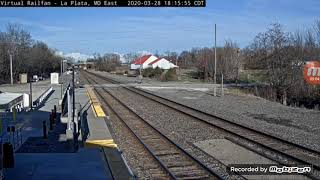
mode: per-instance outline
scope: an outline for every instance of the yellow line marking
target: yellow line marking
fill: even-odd
[[[91,105],[93,111],[95,115],[95,117],[106,117],[106,115],[101,106],[92,88],[86,88],[86,93],[89,98]]]
[[[118,145],[114,143],[113,139],[108,139],[104,140],[87,140],[85,143],[85,147],[109,147],[116,148],[117,146]]]
[[[96,118],[97,117],[98,117],[96,112],[93,106],[91,104],[91,108]]]
[[[106,116],[101,106],[100,107],[100,103],[99,105],[97,104],[93,104],[93,106],[97,115],[97,117],[106,117]]]

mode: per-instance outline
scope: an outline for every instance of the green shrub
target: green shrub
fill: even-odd
[[[173,69],[169,69],[165,74],[165,79],[168,81],[175,81],[179,78],[177,78],[176,70],[174,67]]]
[[[163,70],[158,67],[156,67],[153,72],[154,72],[154,76],[157,78],[159,78],[163,72]]]
[[[142,73],[144,77],[157,78],[162,74],[163,70],[157,67],[158,68],[152,69],[154,68],[148,68],[143,70],[143,73]]]
[[[142,74],[144,77],[152,77],[153,71],[152,73],[153,69],[151,68],[146,68],[148,69],[143,69]]]

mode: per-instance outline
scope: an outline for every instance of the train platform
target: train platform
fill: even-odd
[[[91,88],[85,88],[81,89],[78,89],[76,93],[77,97],[76,101],[80,104],[81,104],[83,115],[84,124],[85,130],[82,136],[86,147],[95,146],[105,146],[116,147],[116,144],[114,144],[113,139],[105,121],[107,117],[100,104],[98,101],[96,96]]]
[[[12,84],[14,85],[6,84],[0,85],[0,91],[9,93],[22,94],[29,94],[30,92],[30,84],[28,83],[24,83],[26,84]],[[49,79],[47,80],[35,82],[32,82],[32,97],[33,101],[34,101],[40,97],[49,87],[50,89],[51,84]]]
[[[89,149],[93,148],[97,148],[101,150],[104,155],[105,161],[108,165],[112,174],[115,179],[135,179],[131,171],[113,139],[108,126],[107,127],[107,122],[109,117],[107,113],[103,110],[101,105],[96,95],[91,87],[87,87],[85,88],[80,88],[76,90],[76,103],[81,104],[82,110],[83,125],[84,129],[82,133],[82,140],[84,143],[84,148]]]
[[[14,156],[14,168],[9,168],[4,170],[4,178],[10,180],[20,180],[31,179],[36,180],[63,179],[67,179],[71,178],[83,180],[90,179],[114,179],[109,165],[105,160],[105,154],[103,150],[97,147],[87,148],[79,148],[77,152],[72,148],[71,148],[65,133],[66,125],[57,120],[54,129],[48,132],[48,138],[44,140],[43,135],[42,122],[45,121],[49,124],[49,115],[55,105],[58,105],[61,97],[60,86],[53,86],[53,92],[40,107],[30,112],[25,112],[17,113],[17,124],[21,124],[23,126],[22,137],[22,144],[16,150]]]

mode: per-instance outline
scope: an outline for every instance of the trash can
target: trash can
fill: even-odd
[[[6,168],[13,168],[14,166],[14,152],[12,144],[8,143],[4,143],[3,146],[3,167]]]

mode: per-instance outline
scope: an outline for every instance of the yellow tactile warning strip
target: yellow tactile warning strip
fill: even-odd
[[[93,111],[96,117],[106,117],[106,115],[101,106],[92,88],[86,88],[86,91],[88,98],[89,96],[90,102],[92,106]]]
[[[104,140],[87,140],[85,143],[85,147],[109,147],[116,148],[117,146],[118,145],[114,143],[113,139],[108,139]]]
[[[94,108],[96,113],[98,117],[103,117],[101,116],[105,117],[106,116],[100,105],[94,104],[93,103],[93,108]]]

